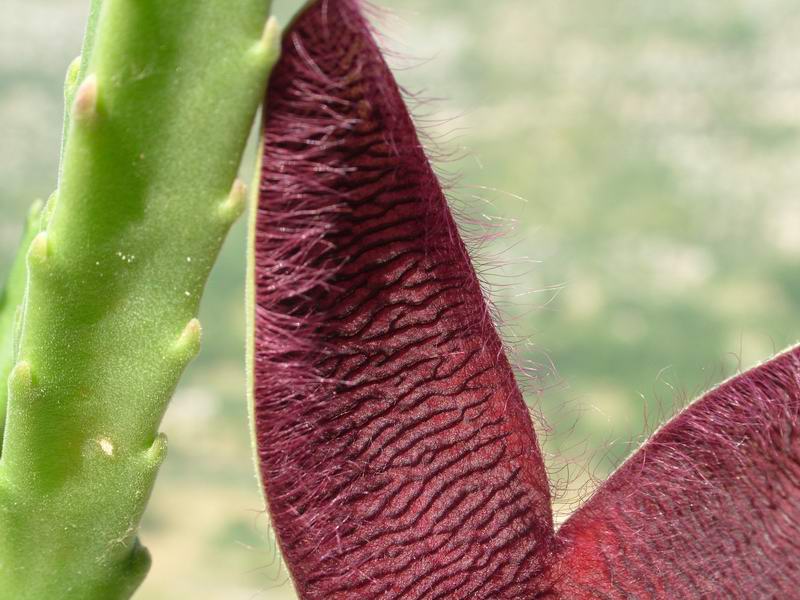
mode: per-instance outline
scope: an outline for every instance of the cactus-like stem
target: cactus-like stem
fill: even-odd
[[[81,55],[75,58],[73,62],[68,66],[64,90],[65,107],[64,114],[60,163],[63,167],[63,158],[70,125],[70,114],[78,84],[85,76],[93,51],[100,11],[103,0],[91,0],[86,29],[83,42]]]
[[[9,379],[8,419],[0,464],[0,600],[78,599],[82,600],[128,598],[147,572],[149,558],[135,534],[167,445],[157,429],[180,374],[199,349],[201,328],[195,317],[206,279],[229,228],[244,208],[242,185],[234,180],[248,133],[278,49],[278,33],[265,0],[173,0],[105,0],[95,3],[97,25],[87,30],[93,41],[78,70],[63,155],[58,194],[49,204],[44,229],[32,240],[27,256],[29,274],[16,363]]]
[[[7,398],[7,387],[6,382],[14,364],[13,359],[13,352],[15,331],[23,300],[26,280],[26,252],[39,229],[43,204],[40,200],[31,206],[23,233],[20,250],[8,274],[5,286],[0,294],[0,383],[0,439],[2,443],[5,421]]]

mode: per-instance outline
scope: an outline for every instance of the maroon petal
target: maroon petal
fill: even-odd
[[[559,531],[560,555],[552,575],[558,599],[727,599],[740,600],[800,598],[800,349],[795,349],[712,390],[671,421],[618,470]]]
[[[530,418],[495,329],[466,250],[394,80],[379,51],[356,0],[320,0],[306,10],[285,37],[282,57],[272,77],[264,127],[265,147],[257,221],[256,264],[255,415],[261,473],[279,543],[303,599],[532,599],[553,535],[548,484]]]

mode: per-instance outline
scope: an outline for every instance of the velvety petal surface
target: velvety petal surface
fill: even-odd
[[[568,599],[779,599],[800,598],[800,362],[800,349],[794,349],[713,389],[672,420],[624,464],[558,532],[560,554],[552,574],[554,597]]]
[[[284,39],[282,57],[272,77],[264,127],[265,147],[256,230],[255,417],[261,471],[275,530],[302,599],[513,599],[533,597],[553,535],[548,483],[530,419],[463,242],[394,79],[386,65],[358,3],[353,0],[319,0],[299,17]]]

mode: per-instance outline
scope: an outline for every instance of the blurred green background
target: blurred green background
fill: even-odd
[[[423,100],[414,108],[449,178],[454,205],[488,231],[501,227],[506,233],[478,251],[478,264],[505,319],[505,331],[524,370],[534,375],[523,382],[546,444],[560,520],[664,418],[709,386],[795,342],[800,332],[800,36],[800,6],[793,0],[595,0],[435,0],[378,0],[393,12],[379,19],[401,83]],[[156,557],[152,573],[136,598],[143,600],[177,599],[282,600],[294,597],[270,535],[252,472],[243,385],[243,295],[244,227],[240,222],[227,244],[204,301],[205,347],[180,386],[162,429],[170,436],[170,454],[158,482],[141,536]],[[3,0],[0,10],[0,273],[10,262],[28,203],[54,188],[61,119],[61,84],[67,64],[78,51],[88,0]],[[276,6],[285,19],[299,3],[284,0]]]

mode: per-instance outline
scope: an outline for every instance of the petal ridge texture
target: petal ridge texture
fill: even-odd
[[[541,568],[545,547],[552,539],[549,489],[532,423],[439,182],[429,164],[395,80],[384,61],[358,3],[348,0],[327,0],[308,7],[285,37],[282,58],[273,74],[264,127],[265,146],[256,230],[255,281],[255,419],[262,477],[281,548],[303,598],[492,599],[529,597]]]

